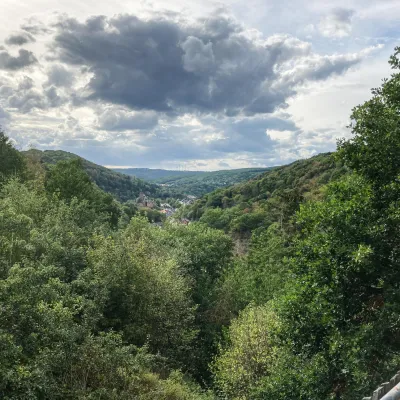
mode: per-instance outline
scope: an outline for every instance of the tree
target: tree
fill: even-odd
[[[81,159],[76,158],[68,161],[60,161],[54,166],[52,166],[46,177],[45,188],[49,193],[58,195],[60,199],[64,200],[68,203],[75,199],[82,201],[86,201],[99,213],[106,216],[106,220],[115,228],[117,225],[121,212],[117,204],[111,195],[100,190],[91,180],[88,174],[84,171]]]
[[[9,178],[13,176],[15,177],[19,176],[21,177],[25,171],[26,166],[24,160],[22,156],[14,147],[10,140],[0,128],[0,187]]]
[[[295,219],[297,233],[294,238],[292,256],[290,260],[290,278],[282,296],[275,301],[275,310],[280,321],[279,352],[270,374],[258,385],[256,398],[270,398],[290,400],[316,400],[327,399],[354,400],[362,397],[398,369],[400,361],[400,214],[398,210],[400,199],[400,73],[396,72],[377,89],[373,89],[373,98],[352,111],[352,126],[354,135],[350,140],[339,142],[339,157],[354,173],[328,186],[319,201],[311,201],[302,205]],[[398,50],[389,62],[395,70],[399,68]]]
[[[287,243],[288,239],[276,223],[271,225],[268,229],[257,234],[254,231],[250,244],[248,253],[240,258],[236,259],[232,267],[225,269],[217,290],[218,294],[217,307],[218,312],[227,322],[240,311],[251,303],[257,305],[261,305],[265,304],[275,296],[282,292],[289,277],[287,261],[286,259],[290,254],[290,249]]]
[[[60,197],[60,198],[70,202],[73,199],[93,201],[94,195],[94,187],[87,173],[83,169],[81,160],[77,158],[67,161],[61,161],[51,168],[46,177],[46,190],[51,193],[57,193]]]
[[[190,355],[192,339],[195,334],[193,323],[195,308],[190,298],[190,286],[169,250],[160,246],[154,234],[159,231],[143,220],[132,221],[129,227],[116,234],[87,200],[79,200],[75,197],[68,202],[55,196],[48,196],[41,185],[30,185],[11,178],[0,190],[0,353],[0,397],[6,399],[103,399],[107,400],[130,399],[199,400],[209,398],[186,376],[172,369],[171,365],[183,365]],[[150,350],[161,354],[152,356]]]
[[[232,239],[221,231],[212,229],[201,223],[192,223],[187,226],[174,224],[166,224],[163,230],[156,230],[158,244],[171,253],[175,258],[181,270],[188,280],[191,298],[196,307],[195,326],[198,331],[198,335],[193,347],[191,357],[193,375],[200,380],[210,379],[208,365],[216,351],[217,341],[221,332],[224,321],[219,320],[215,312],[218,286],[224,270],[229,267],[232,261],[232,254],[233,246]]]
[[[155,228],[142,217],[134,217],[125,230],[109,238],[98,236],[93,239],[93,246],[88,255],[89,267],[81,276],[84,286],[93,298],[102,300],[103,317],[100,322],[101,331],[112,329],[122,332],[126,341],[137,346],[142,346],[148,343],[152,352],[159,353],[180,367],[184,366],[190,353],[189,349],[196,334],[194,319],[195,307],[190,298],[189,286],[186,278],[181,272],[176,260],[168,249],[158,243],[154,235]]]
[[[351,116],[352,122],[350,126],[354,137],[347,141],[343,140],[339,142],[339,155],[349,167],[355,170],[371,182],[375,190],[383,189],[398,179],[400,168],[400,98],[399,94],[400,88],[400,72],[394,72],[390,79],[384,79],[382,86],[372,90],[373,98],[354,109]],[[393,70],[400,70],[400,47],[397,47],[389,62]]]
[[[274,336],[279,326],[279,322],[275,314],[269,306],[256,307],[252,306],[241,312],[238,318],[232,322],[228,332],[226,342],[229,343],[220,348],[220,353],[213,364],[213,368],[218,388],[221,390],[223,395],[232,400],[250,400],[254,399],[254,392],[260,384],[270,373],[274,365],[279,349],[275,344]]]

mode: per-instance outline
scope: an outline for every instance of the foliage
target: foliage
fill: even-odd
[[[349,141],[339,141],[338,159],[354,171],[324,188],[319,195],[302,204],[295,216],[294,229],[284,229],[290,237],[288,279],[283,291],[276,292],[272,306],[280,324],[271,344],[277,348],[276,357],[265,362],[261,359],[249,373],[247,388],[252,388],[251,393],[242,393],[242,398],[262,399],[309,400],[333,399],[352,400],[361,398],[396,371],[400,361],[399,255],[400,247],[399,237],[400,161],[399,108],[400,72],[395,72],[390,79],[384,81],[381,87],[373,90],[373,98],[353,110],[351,125],[354,135]],[[238,340],[236,345],[223,349],[216,361],[216,379],[229,399],[239,393],[243,378],[234,367],[237,357],[228,358],[245,340]],[[392,68],[399,69],[399,48],[391,59]],[[206,202],[213,207],[226,195],[219,194]],[[251,331],[253,322],[247,321],[242,332]],[[282,209],[284,216],[292,214],[290,209]],[[229,331],[237,329],[233,323]],[[259,375],[257,368],[264,370]]]
[[[208,365],[217,349],[217,340],[226,321],[221,319],[217,311],[217,292],[220,279],[224,271],[231,265],[233,245],[231,238],[220,231],[211,229],[204,225],[195,223],[187,226],[172,223],[164,225],[164,229],[156,231],[157,233],[159,246],[169,250],[176,258],[183,272],[191,284],[191,299],[197,306],[197,311],[195,317],[195,324],[198,334],[189,359],[194,376],[200,380],[210,380]]]
[[[14,148],[10,140],[0,128],[0,188],[8,178],[14,176],[22,176],[25,171],[26,166],[23,159],[22,155]]]
[[[55,194],[65,201],[69,202],[75,199],[80,201],[85,200],[89,202],[97,212],[101,213],[108,214],[109,220],[114,227],[118,224],[118,220],[120,215],[120,210],[118,206],[111,195],[105,193],[97,188],[91,181],[88,174],[83,169],[82,161],[79,159],[72,159],[68,161],[60,161],[50,169],[45,180],[45,188],[50,193]]]
[[[232,187],[217,190],[178,212],[178,219],[154,225],[158,214],[139,210],[133,200],[122,205],[101,190],[83,170],[85,161],[67,160],[34,174],[37,163],[32,158],[25,164],[4,134],[2,145],[12,167],[2,165],[0,203],[0,396],[5,399],[140,399],[191,400],[219,398],[245,400],[355,400],[361,398],[396,371],[400,362],[400,134],[400,72],[396,72],[373,92],[373,98],[353,110],[351,126],[354,134],[349,141],[340,141],[337,155],[323,155],[274,169],[257,178]],[[249,239],[248,250],[235,256],[234,238]],[[400,68],[399,48],[389,62],[396,71]],[[196,221],[186,226],[178,222],[185,215]],[[213,385],[215,396],[199,388]]]
[[[281,292],[289,278],[287,259],[291,252],[291,248],[289,247],[287,235],[279,228],[278,224],[272,224],[267,230],[257,234],[253,234],[249,250],[247,255],[236,259],[234,264],[229,268],[225,268],[222,278],[218,287],[217,304],[217,309],[221,319],[226,321],[227,323],[249,304],[261,305],[266,303]]]
[[[143,192],[154,197],[158,197],[160,193],[158,187],[154,184],[149,183],[134,177],[131,177],[93,163],[74,154],[63,151],[55,151],[51,150],[41,151],[33,149],[23,153],[27,159],[38,159],[47,167],[54,165],[61,161],[65,162],[78,159],[86,172],[89,176],[92,182],[95,182],[98,187],[104,191],[111,194],[120,201],[124,202],[135,199],[139,196],[140,192]]]
[[[273,168],[258,177],[243,183],[224,189],[217,190],[204,196],[192,205],[181,210],[179,215],[195,220],[199,220],[215,228],[243,235],[247,234],[259,228],[267,228],[271,223],[278,222],[282,226],[286,226],[304,198],[318,198],[320,187],[346,173],[346,169],[332,158],[331,154],[321,154],[310,159],[298,161],[287,166]]]
[[[0,191],[0,337],[1,358],[0,363],[0,396],[5,399],[57,398],[86,399],[161,399],[192,400],[212,398],[200,390],[188,377],[173,368],[188,370],[192,364],[190,354],[197,331],[194,323],[196,307],[192,299],[192,286],[175,253],[184,253],[161,245],[159,228],[151,226],[145,219],[133,219],[131,223],[117,232],[106,211],[98,209],[98,204],[105,194],[92,184],[76,161],[58,164],[46,177],[46,186],[9,180]],[[74,184],[69,186],[68,175]]]
[[[234,400],[249,400],[254,398],[254,389],[270,374],[275,362],[279,349],[276,345],[273,337],[278,329],[279,321],[269,305],[256,307],[252,306],[242,311],[237,319],[233,321],[229,328],[227,340],[227,345],[220,350],[220,354],[213,365],[217,386],[225,397]]]
[[[160,181],[161,184],[164,179],[168,179],[185,177],[204,174],[206,172],[200,171],[191,171],[169,170],[161,169],[139,168],[113,168],[113,170],[126,175],[133,176],[146,181]]]
[[[99,321],[101,330],[111,329],[122,332],[126,341],[135,345],[142,346],[148,343],[152,352],[161,354],[182,367],[182,360],[189,356],[190,345],[196,336],[194,325],[195,306],[190,297],[190,287],[176,260],[171,253],[154,239],[154,230],[144,218],[135,218],[125,230],[109,238],[98,236],[94,238],[88,256],[89,267],[85,272],[80,283],[91,288],[93,298],[106,298],[103,307],[103,318]]]
[[[339,141],[339,154],[348,166],[360,173],[373,185],[375,189],[379,187],[384,188],[398,179],[400,167],[400,143],[399,138],[400,120],[399,111],[400,101],[398,92],[400,85],[400,72],[394,72],[390,79],[384,79],[382,86],[372,90],[373,98],[354,109],[351,117],[352,121],[351,125],[353,136],[349,141]],[[399,46],[389,61],[393,70],[400,70],[399,60],[400,48]]]
[[[166,185],[172,193],[183,193],[188,195],[201,196],[211,192],[219,188],[230,186],[254,178],[263,173],[271,169],[272,168],[245,168],[243,169],[236,169],[207,172],[190,172],[180,175],[175,175],[167,176],[153,181],[156,183]]]

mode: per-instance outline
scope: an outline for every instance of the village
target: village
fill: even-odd
[[[153,199],[147,196],[145,193],[141,192],[136,200],[136,204],[140,212],[141,211],[151,210],[159,213],[163,216],[162,220],[168,219],[174,215],[180,207],[189,205],[193,204],[197,197],[192,195],[187,195],[185,198],[175,201],[179,204],[172,205],[166,202],[162,203],[159,199]],[[176,221],[183,224],[187,225],[191,222],[187,219],[183,218]],[[159,224],[162,222],[155,219],[154,218],[153,223]]]

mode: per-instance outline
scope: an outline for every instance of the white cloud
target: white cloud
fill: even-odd
[[[354,15],[354,10],[345,8],[335,8],[327,15],[323,18],[319,24],[319,29],[322,35],[327,37],[338,38],[342,38],[350,35],[352,28],[352,19]]]
[[[281,143],[291,143],[295,135],[293,131],[286,131],[268,130],[267,133],[270,138]]]

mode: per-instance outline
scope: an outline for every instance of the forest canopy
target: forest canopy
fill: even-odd
[[[48,169],[39,159],[22,155],[3,131],[0,135],[0,395],[3,399],[136,399],[193,400],[208,399],[251,400],[353,400],[362,398],[399,369],[400,361],[400,130],[400,48],[390,59],[393,75],[372,92],[372,98],[351,111],[352,139],[339,141],[337,153],[321,155],[272,170],[245,183],[215,191],[179,212],[192,221],[188,224],[179,223],[179,218],[156,224],[102,190],[79,159],[61,160]],[[249,242],[245,250],[236,248],[244,237]]]

